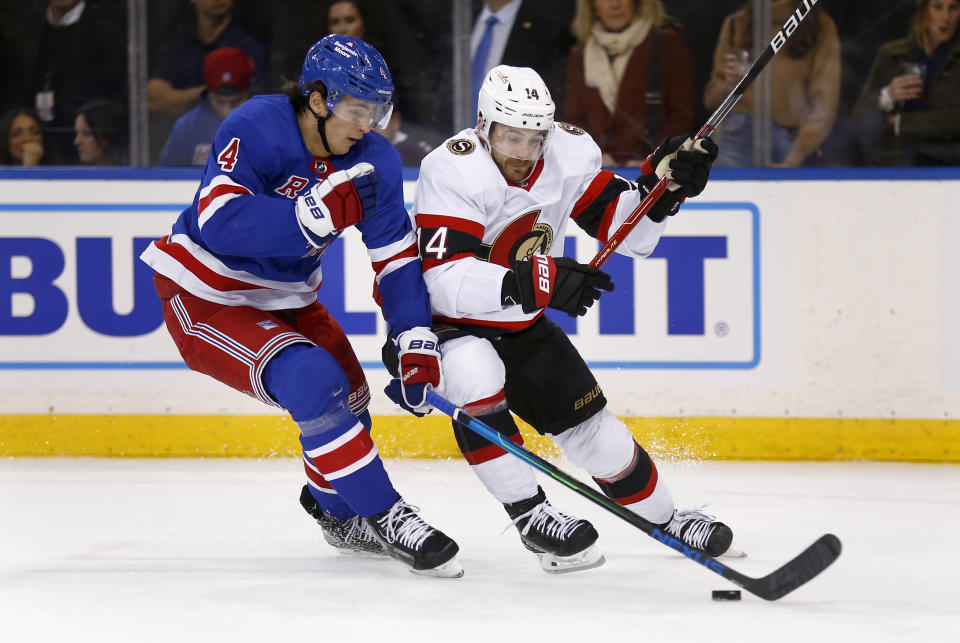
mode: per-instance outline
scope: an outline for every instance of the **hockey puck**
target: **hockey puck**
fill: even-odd
[[[716,601],[737,601],[741,600],[741,594],[740,590],[712,590],[712,599]]]

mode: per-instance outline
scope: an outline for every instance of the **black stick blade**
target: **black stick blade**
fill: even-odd
[[[832,534],[825,534],[788,563],[764,577],[757,579],[749,579],[742,586],[752,593],[766,600],[773,601],[786,595],[818,575],[833,563],[840,555],[842,548],[839,538]]]

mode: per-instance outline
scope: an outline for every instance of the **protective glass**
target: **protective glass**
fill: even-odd
[[[551,130],[538,130],[513,127],[494,122],[490,138],[490,146],[501,154],[513,158],[525,161],[534,161],[540,158],[546,146]]]
[[[386,128],[391,116],[393,108],[393,104],[380,104],[367,101],[350,96],[343,96],[332,109],[333,114],[342,119],[360,126],[381,129]]]

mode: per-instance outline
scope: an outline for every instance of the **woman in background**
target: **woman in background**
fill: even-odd
[[[578,0],[572,31],[579,42],[572,49],[568,62],[564,119],[590,133],[603,151],[603,166],[639,166],[661,140],[689,132],[694,126],[694,104],[692,80],[692,63],[689,50],[681,35],[670,23],[660,0]]]
[[[60,160],[53,143],[45,136],[39,116],[32,109],[10,109],[0,119],[0,165],[38,166],[59,164]]]
[[[327,20],[329,32],[356,38],[364,39],[364,22],[359,4],[353,0],[338,0],[331,3],[328,9]]]
[[[771,81],[771,158],[773,167],[798,167],[810,162],[830,133],[837,113],[840,88],[840,46],[835,23],[822,6],[810,12],[787,41],[783,51],[771,60],[768,71]],[[744,7],[727,17],[722,26],[714,56],[713,72],[705,90],[704,102],[709,109],[716,109],[750,68],[753,48],[753,0],[748,0]],[[717,134],[720,151],[715,167],[747,167],[753,165],[753,116],[755,91],[750,88],[727,117]],[[796,0],[773,0],[771,4],[772,25],[760,32],[772,36],[796,9]]]
[[[960,0],[921,0],[911,20],[907,36],[881,45],[854,111],[855,120],[860,126],[860,141],[868,163],[879,165],[960,165],[960,39],[957,35],[960,22]]]
[[[105,100],[94,100],[83,105],[76,116],[74,126],[76,134],[74,141],[81,165],[128,165],[128,123],[122,107],[113,101]]]

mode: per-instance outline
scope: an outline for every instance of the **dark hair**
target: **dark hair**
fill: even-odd
[[[40,127],[44,154],[40,161],[41,165],[50,165],[59,164],[61,160],[59,152],[52,138],[44,128],[41,120],[35,110],[27,108],[12,108],[3,113],[0,117],[0,165],[11,165],[15,162],[9,150],[9,143],[13,121],[19,116],[24,115],[29,117]]]
[[[285,79],[280,92],[288,97],[295,112],[299,114],[308,110],[309,96],[304,96],[300,90],[298,81]],[[306,85],[311,91],[319,91],[325,100],[326,97],[326,88],[322,82],[318,81]]]
[[[786,42],[785,52],[788,57],[796,59],[803,58],[815,47],[820,37],[823,18],[819,12],[811,18],[803,20],[799,25],[796,31]],[[741,21],[736,20],[737,14],[732,25],[731,38],[731,43],[735,48],[752,49],[753,39],[753,8],[754,0],[748,0],[742,9],[738,12],[742,17]],[[768,35],[764,33],[764,38]]]
[[[118,104],[113,101],[102,99],[96,99],[85,104],[79,108],[78,115],[82,115],[90,128],[95,139],[103,150],[102,164],[115,165],[125,165],[128,154],[128,123],[124,109]]]

